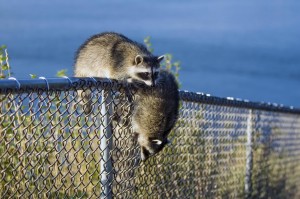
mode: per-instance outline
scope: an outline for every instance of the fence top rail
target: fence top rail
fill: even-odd
[[[0,80],[0,94],[29,92],[33,90],[50,91],[78,90],[84,88],[93,86],[98,87],[116,89],[123,87],[134,87],[132,84],[109,79],[105,78],[89,77],[80,78],[74,77],[47,78],[41,77],[37,79],[20,79],[12,78],[8,79]],[[296,108],[292,106],[285,106],[281,104],[272,103],[266,102],[254,102],[247,100],[241,100],[243,99],[229,97],[225,98],[218,97],[207,94],[196,92],[180,91],[180,99],[190,102],[196,102],[206,104],[225,106],[258,110],[278,112],[300,114],[300,108]]]
[[[237,98],[229,97],[224,98],[213,96],[206,94],[197,92],[184,91],[180,91],[180,96],[182,100],[193,102],[197,102],[207,104],[225,106],[240,108],[244,108],[256,110],[260,110],[276,112],[291,113],[296,114],[300,114],[300,109],[292,106],[285,106],[281,104],[266,102],[254,102]]]
[[[118,82],[118,81],[105,78],[88,77],[82,78],[72,77],[68,77],[64,76],[66,77],[62,77],[50,78],[40,77],[36,79],[20,79],[12,78],[0,80],[0,93],[5,93],[9,92],[14,93],[26,92],[27,90],[38,89],[54,91],[55,90],[61,91],[69,89],[81,89],[85,87],[96,86],[107,87],[111,88],[120,87],[126,84],[123,82]]]

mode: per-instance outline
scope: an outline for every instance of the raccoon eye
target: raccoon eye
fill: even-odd
[[[150,73],[148,72],[144,72],[142,73],[138,73],[138,77],[139,77],[144,80],[149,80],[150,78]]]

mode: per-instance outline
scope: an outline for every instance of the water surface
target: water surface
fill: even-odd
[[[48,77],[54,76],[57,71],[64,68],[68,69],[68,75],[73,76],[72,69],[74,54],[79,45],[91,35],[105,31],[114,31],[122,33],[141,43],[146,36],[151,36],[155,54],[172,53],[175,60],[180,60],[182,68],[180,75],[182,89],[208,93],[222,97],[229,96],[244,98],[257,101],[268,101],[292,105],[300,107],[300,42],[299,38],[300,32],[300,2],[295,0],[264,0],[242,1],[238,0],[216,1],[201,1],[193,0],[187,1],[173,0],[161,1],[157,0],[147,1],[130,0],[126,1],[95,1],[71,0],[61,1],[57,0],[47,1],[28,0],[24,1],[12,0],[8,1],[1,1],[0,13],[0,44],[6,44],[11,58],[11,65],[17,78],[29,78],[30,73]]]

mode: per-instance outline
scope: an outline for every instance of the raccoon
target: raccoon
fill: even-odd
[[[149,86],[155,86],[159,72],[160,67],[160,63],[164,58],[164,56],[155,56],[150,53],[145,46],[129,39],[121,34],[110,32],[107,32],[95,35],[88,39],[77,51],[75,60],[74,69],[75,76],[80,77],[100,77],[133,82],[143,83]],[[85,105],[84,110],[87,115],[91,110],[91,95],[90,91],[85,91],[83,94],[79,93],[83,98],[83,102]]]
[[[150,53],[144,45],[135,42],[120,34],[111,32],[106,32],[104,33],[95,35],[90,38],[81,46],[77,52],[75,63],[75,76],[84,77],[102,77],[120,80],[125,80],[130,82],[137,81],[142,82],[149,86],[155,86],[156,80],[158,76],[161,61],[163,60],[164,56],[155,56]]]
[[[144,161],[153,155],[161,151],[168,142],[169,144],[167,137],[174,126],[176,121],[178,117],[179,99],[179,95],[178,86],[174,76],[169,72],[165,70],[161,70],[158,79],[157,86],[149,88],[142,89],[138,89],[136,96],[132,118],[132,126],[135,138],[137,139],[137,141],[141,148],[141,159]]]

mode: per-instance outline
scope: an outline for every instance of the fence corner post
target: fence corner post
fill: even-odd
[[[103,155],[100,162],[101,187],[102,191],[100,198],[112,199],[112,190],[113,170],[112,165],[111,152],[113,144],[112,130],[111,123],[111,115],[113,114],[112,105],[112,98],[111,91],[109,90],[102,90],[101,103],[101,115],[103,122],[101,125],[100,132],[100,148]]]
[[[252,179],[253,159],[253,143],[252,120],[252,109],[250,109],[248,114],[247,121],[247,127],[246,132],[247,136],[246,151],[246,164],[245,181],[245,198],[251,198],[252,186]]]

